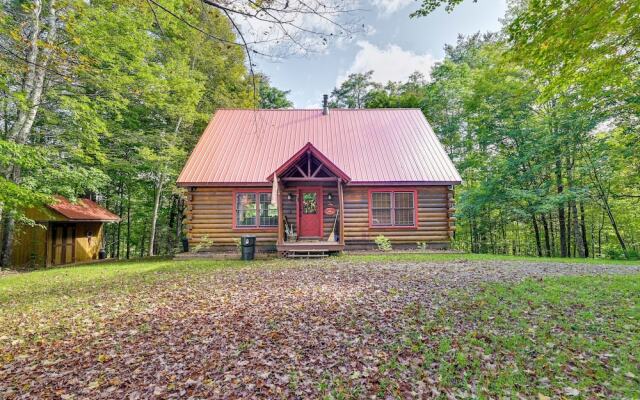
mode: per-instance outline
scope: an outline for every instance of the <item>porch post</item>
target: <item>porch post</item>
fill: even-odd
[[[338,178],[337,183],[338,188],[339,206],[339,217],[340,223],[339,227],[340,233],[340,238],[339,242],[342,246],[345,244],[344,221],[344,210],[343,187],[343,182],[341,178]]]
[[[277,244],[280,245],[284,244],[284,221],[283,198],[282,200],[283,192],[283,187],[282,183],[278,180],[278,193],[277,197],[278,219],[278,231]]]

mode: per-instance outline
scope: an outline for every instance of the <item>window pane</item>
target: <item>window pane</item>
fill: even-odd
[[[391,225],[391,210],[389,209],[373,209],[372,212],[372,224],[375,225]]]
[[[387,192],[373,192],[372,195],[372,225],[392,225],[391,202],[391,193]]]
[[[414,193],[410,192],[394,192],[395,200],[395,225],[400,226],[414,226]]]
[[[255,193],[238,193],[236,199],[236,226],[256,226],[256,197]]]
[[[373,193],[372,194],[372,207],[373,209],[384,208],[390,209],[391,207],[391,193],[375,192]]]
[[[414,198],[414,194],[411,192],[396,192],[395,195],[395,207],[396,209],[401,208],[413,208]]]
[[[271,193],[260,193],[260,226],[277,226],[278,222],[278,218],[277,207],[271,204]]]
[[[307,193],[303,193],[303,213],[306,214],[316,214],[317,212],[317,193],[315,192],[311,192]]]
[[[414,224],[413,219],[414,209],[395,209],[395,225],[402,226],[413,226]]]

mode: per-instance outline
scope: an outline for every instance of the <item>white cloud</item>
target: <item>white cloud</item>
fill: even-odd
[[[356,43],[360,48],[355,57],[353,62],[344,74],[338,76],[335,86],[339,86],[346,78],[350,73],[362,73],[373,70],[373,80],[381,83],[385,83],[389,81],[404,81],[415,71],[422,72],[428,79],[432,68],[437,61],[430,53],[419,54],[403,49],[397,45],[389,45],[383,48],[377,46],[367,41],[360,41]]]
[[[387,16],[405,7],[414,1],[412,0],[372,0],[373,5],[380,10],[382,15]]]
[[[368,26],[362,25],[359,17],[352,16],[352,13],[343,13],[339,11],[357,9],[359,0],[330,0],[325,3],[311,3],[300,0],[291,0],[291,4],[287,1],[289,10],[302,10],[298,12],[290,12],[278,11],[281,5],[270,10],[269,14],[261,13],[260,18],[234,15],[234,20],[238,25],[244,37],[250,44],[251,49],[275,59],[285,58],[291,56],[329,53],[331,45],[343,46],[347,41],[351,41],[353,35],[349,34],[350,30],[357,32],[361,29],[363,34],[369,34],[371,30]],[[249,5],[234,7],[245,13],[253,15],[254,11]]]

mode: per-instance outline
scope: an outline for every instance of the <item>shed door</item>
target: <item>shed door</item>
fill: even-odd
[[[305,188],[300,190],[299,199],[299,214],[300,218],[299,225],[299,237],[303,238],[305,237],[322,238],[322,192],[321,188]]]
[[[76,227],[75,224],[52,224],[52,240],[51,265],[61,265],[75,262]]]

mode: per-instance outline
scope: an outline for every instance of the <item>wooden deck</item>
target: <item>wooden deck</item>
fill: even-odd
[[[300,241],[296,242],[286,242],[282,244],[277,244],[277,251],[321,251],[336,252],[341,251],[345,248],[344,244],[340,244],[339,242],[315,241]]]
[[[315,258],[326,257],[333,253],[341,252],[344,248],[344,244],[337,242],[315,241],[300,241],[296,242],[288,242],[277,245],[277,251],[282,256],[290,258]]]

